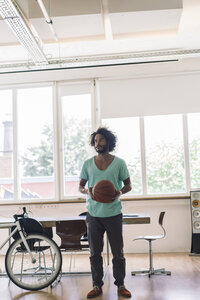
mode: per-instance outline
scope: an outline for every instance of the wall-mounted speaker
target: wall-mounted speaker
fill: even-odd
[[[200,254],[200,190],[195,190],[197,191],[191,191],[190,194],[190,198],[191,216],[192,234],[192,240],[191,249],[191,253],[195,253]]]

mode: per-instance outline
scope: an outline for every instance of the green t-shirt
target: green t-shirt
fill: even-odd
[[[96,165],[95,161],[93,157],[85,161],[81,171],[80,178],[88,181],[88,188],[95,185],[98,181],[105,180],[110,180],[118,191],[122,188],[122,182],[130,176],[126,164],[124,160],[115,156],[113,160],[109,166],[104,170],[100,170]],[[87,209],[91,216],[98,217],[108,217],[117,215],[121,213],[122,206],[119,198],[117,198],[111,203],[101,203],[91,199],[89,195],[87,195],[86,205]]]

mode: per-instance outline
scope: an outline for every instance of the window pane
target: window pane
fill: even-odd
[[[12,108],[12,90],[0,90],[0,200],[6,199],[13,199],[13,129]]]
[[[199,131],[200,125],[200,113],[196,113],[192,114],[188,114],[188,129],[189,141],[190,161],[190,166],[191,184],[191,188],[200,188],[200,129]]]
[[[171,193],[186,192],[184,161],[183,135],[182,122],[182,115],[168,115],[166,116],[157,116],[145,117],[145,132],[146,154],[147,178],[147,183],[148,193]]]
[[[63,96],[61,97],[62,101],[62,124],[63,128],[64,162],[64,176],[65,180],[64,189],[64,195],[66,196],[79,194],[78,188],[80,172],[83,162],[87,159],[92,156],[92,149],[89,143],[89,137],[91,133],[92,128],[91,119],[91,94],[78,94],[80,95]]]
[[[30,199],[35,198],[54,198],[54,175],[53,142],[53,124],[52,101],[52,87],[41,87],[39,88],[30,88],[18,90],[18,126],[19,124],[18,133],[19,145],[20,163],[21,199],[26,198]]]
[[[141,164],[140,141],[139,118],[114,118],[112,119],[103,119],[102,124],[106,126],[115,133],[116,133],[118,140],[116,149],[114,153],[125,160],[130,173],[131,180],[132,184],[132,190],[130,194],[142,194]]]

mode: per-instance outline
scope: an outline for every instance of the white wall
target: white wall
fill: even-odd
[[[191,244],[191,226],[190,213],[189,200],[183,199],[185,200],[167,200],[123,201],[123,213],[145,213],[150,215],[151,220],[151,224],[124,225],[123,229],[124,231],[124,249],[126,253],[142,253],[148,251],[148,246],[146,241],[132,241],[137,235],[160,234],[162,231],[158,225],[158,217],[161,211],[167,211],[164,220],[164,224],[167,234],[166,239],[155,241],[153,246],[155,252],[189,252]],[[64,203],[62,204],[46,204],[42,205],[38,204],[30,205],[26,206],[28,210],[32,211],[33,217],[46,216],[73,216],[85,211],[85,203]],[[0,206],[0,217],[11,217],[13,214],[22,212],[22,206]],[[0,229],[0,236],[1,240],[4,239],[8,231],[7,229]],[[55,239],[59,244],[59,239],[54,235]]]

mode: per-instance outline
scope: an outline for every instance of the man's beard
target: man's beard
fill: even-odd
[[[108,146],[106,145],[102,146],[101,145],[100,149],[95,148],[95,149],[98,154],[102,154],[107,152],[108,148]]]

